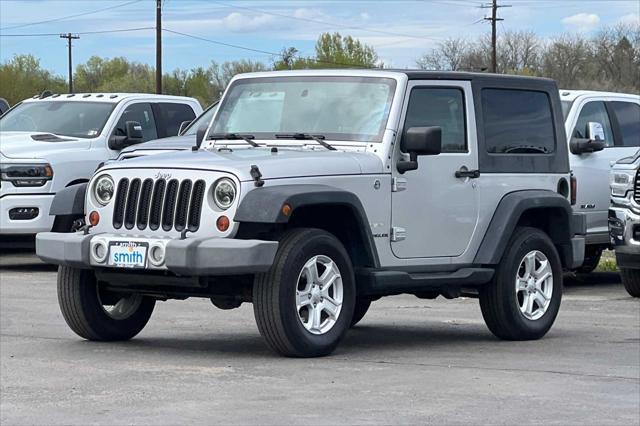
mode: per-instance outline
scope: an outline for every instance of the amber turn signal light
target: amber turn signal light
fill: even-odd
[[[288,216],[291,214],[292,208],[289,204],[283,204],[282,209],[282,213],[284,216]]]
[[[100,220],[100,216],[98,212],[96,211],[92,211],[89,216],[89,222],[91,226],[97,226]]]
[[[230,221],[228,217],[223,215],[218,218],[216,222],[217,229],[221,232],[225,232],[229,229],[230,225]]]

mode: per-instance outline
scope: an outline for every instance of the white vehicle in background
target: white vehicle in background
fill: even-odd
[[[77,217],[50,216],[50,207],[55,194],[66,187],[88,181],[98,166],[109,159],[115,159],[123,148],[146,141],[177,135],[182,122],[192,120],[203,111],[199,102],[193,98],[145,94],[92,94],[44,95],[28,99],[15,106],[0,118],[0,234],[2,238],[33,235],[38,232],[51,231],[66,232],[78,226]]]
[[[628,94],[588,91],[578,91],[560,90],[565,122],[565,127],[570,150],[569,158],[571,170],[578,183],[574,211],[587,214],[587,242],[584,265],[577,272],[589,273],[597,267],[603,250],[611,247],[608,226],[608,213],[610,202],[609,174],[612,166],[620,158],[633,156],[640,146],[640,96]]]

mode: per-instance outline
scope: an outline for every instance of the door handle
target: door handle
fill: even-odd
[[[480,171],[478,170],[468,170],[464,165],[461,169],[455,172],[455,177],[458,178],[466,178],[475,179],[480,177]]]

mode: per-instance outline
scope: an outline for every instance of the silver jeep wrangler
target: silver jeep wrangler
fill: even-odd
[[[383,296],[407,293],[423,298],[478,297],[488,327],[497,337],[514,341],[544,337],[557,316],[562,296],[562,271],[580,266],[584,255],[585,219],[580,213],[572,213],[569,162],[557,85],[552,80],[496,75],[413,71],[327,70],[258,73],[237,76],[230,84],[206,133],[201,132],[191,152],[164,154],[110,164],[97,171],[89,183],[57,194],[56,208],[86,215],[87,228],[75,234],[42,233],[37,236],[37,254],[44,260],[58,265],[58,297],[63,314],[72,331],[89,340],[120,340],[133,338],[145,326],[158,300],[206,297],[218,308],[229,309],[252,302],[259,330],[271,348],[286,356],[310,357],[331,354],[349,328],[361,320],[372,302]]]

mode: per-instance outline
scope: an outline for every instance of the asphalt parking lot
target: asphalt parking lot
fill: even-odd
[[[44,265],[29,253],[4,254],[0,260],[0,332],[1,389],[0,420],[1,424],[183,424],[187,423],[262,424],[405,424],[430,423],[517,424],[640,424],[640,300],[629,297],[614,273],[597,273],[586,279],[568,279],[558,321],[545,339],[532,342],[504,342],[496,340],[485,327],[476,299],[422,300],[409,295],[378,300],[360,325],[352,330],[336,352],[328,358],[305,360],[280,358],[269,351],[258,333],[250,304],[229,312],[216,309],[208,300],[194,299],[159,303],[147,328],[131,342],[112,344],[87,342],[76,337],[66,326],[57,306],[54,268]]]

